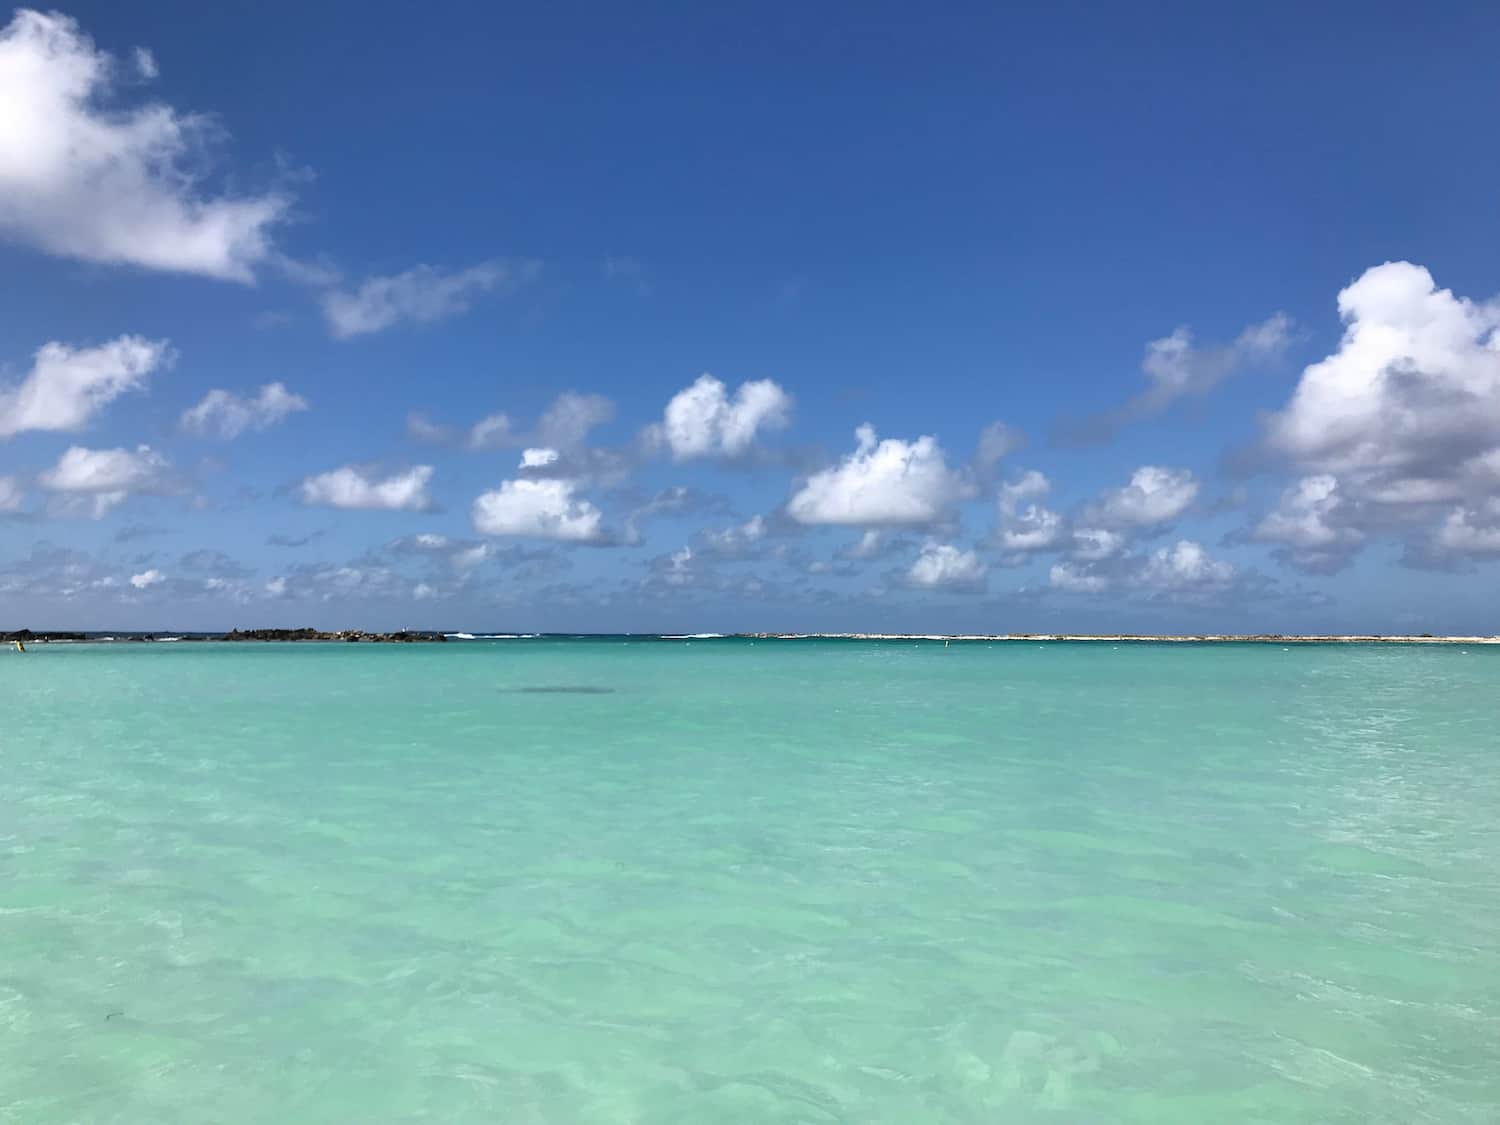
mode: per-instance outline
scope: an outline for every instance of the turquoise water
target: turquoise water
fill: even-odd
[[[830,642],[602,642],[536,640],[435,646],[39,646],[0,665],[0,1121],[21,1123],[676,1122],[1266,1122],[1496,1122],[1500,1114],[1500,650],[1473,648],[870,644]]]

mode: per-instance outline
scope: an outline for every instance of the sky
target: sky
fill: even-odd
[[[1500,632],[1500,152],[1491,141],[1500,74],[1491,61],[1500,8],[1457,2],[1420,18],[1409,5],[552,4],[90,3],[0,17],[0,628],[199,630],[299,625],[501,632],[962,631]]]

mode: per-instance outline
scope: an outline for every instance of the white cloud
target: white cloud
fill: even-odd
[[[165,575],[158,569],[152,568],[143,572],[132,575],[129,579],[130,585],[138,590],[143,590],[165,581]]]
[[[942,450],[932,436],[923,436],[911,442],[894,439],[878,440],[874,428],[865,424],[856,430],[857,448],[836,467],[814,473],[788,503],[788,512],[798,523],[877,526],[918,526],[933,523],[947,515],[955,502],[968,494],[968,486],[960,475],[948,469]]]
[[[1051,483],[1045,475],[1035,470],[1028,470],[1015,480],[1001,485],[998,497],[998,503],[1002,513],[1013,512],[1021,501],[1038,497],[1049,493],[1052,487]]]
[[[65,497],[65,511],[79,511],[97,519],[125,501],[133,493],[161,491],[166,483],[167,461],[148,446],[142,445],[134,451],[122,448],[92,449],[74,446],[65,451],[55,466],[39,475],[38,482],[42,487]]]
[[[521,479],[504,481],[499,489],[481,494],[473,503],[471,516],[474,527],[482,534],[500,536],[517,536],[577,542],[598,542],[604,539],[601,511],[590,502],[575,495],[576,483],[563,479]]]
[[[451,273],[425,264],[395,275],[368,278],[354,291],[330,290],[323,295],[322,308],[331,334],[339,340],[377,332],[404,321],[431,322],[466,312],[477,294],[498,288],[513,289],[535,278],[539,268],[536,263],[491,261]]]
[[[1321,573],[1332,573],[1347,563],[1364,539],[1364,533],[1349,522],[1349,506],[1341,494],[1338,479],[1330,474],[1320,474],[1303,478],[1284,491],[1277,508],[1265,516],[1250,533],[1256,541],[1278,544],[1286,548],[1289,561],[1303,569]]]
[[[1279,312],[1264,321],[1247,327],[1231,344],[1217,346],[1199,346],[1189,328],[1181,326],[1170,335],[1148,342],[1141,366],[1149,386],[1120,406],[1064,427],[1074,439],[1086,441],[1107,440],[1119,427],[1156,415],[1181,397],[1204,395],[1225,380],[1247,368],[1271,363],[1282,357],[1290,340],[1292,323],[1286,315]]]
[[[1064,518],[1056,512],[1038,505],[1028,505],[1024,511],[1005,514],[997,530],[996,541],[1002,550],[1013,555],[1021,555],[1055,549],[1067,539],[1068,533]]]
[[[1476,556],[1500,555],[1500,500],[1491,500],[1480,509],[1460,508],[1451,510],[1435,532],[1433,545],[1440,554]]]
[[[1200,485],[1193,473],[1185,469],[1173,469],[1157,466],[1144,466],[1134,471],[1126,487],[1106,491],[1088,514],[1090,521],[1106,527],[1150,527],[1171,521],[1182,515],[1196,498]]]
[[[1190,540],[1180,540],[1174,544],[1157,549],[1147,559],[1138,576],[1139,584],[1166,591],[1179,591],[1198,588],[1226,586],[1234,580],[1235,568],[1227,562],[1212,559],[1201,544]]]
[[[222,389],[211,389],[201,402],[182,413],[180,420],[181,428],[196,434],[231,439],[248,430],[262,431],[278,423],[294,413],[308,409],[308,403],[303,397],[291,392],[279,381],[262,386],[256,396],[239,396]]]
[[[97,347],[76,348],[52,341],[36,351],[32,368],[25,378],[14,387],[0,387],[0,439],[25,431],[77,431],[86,426],[96,413],[122,394],[142,387],[148,375],[172,359],[166,341],[150,341],[138,336],[123,336]]]
[[[1057,549],[1068,537],[1066,520],[1058,513],[1038,504],[1028,504],[1023,511],[1020,507],[1021,501],[1048,494],[1052,486],[1047,477],[1036,470],[1028,470],[1014,480],[1001,485],[997,498],[998,517],[994,535],[995,543],[1009,556],[1005,561],[1011,565],[1018,565],[1029,554]]]
[[[1116,589],[1139,598],[1200,601],[1224,594],[1237,586],[1238,573],[1232,564],[1213,558],[1199,542],[1183,539],[1143,556],[1123,553],[1123,537],[1097,529],[1088,529],[1091,538],[1070,558],[1054,564],[1049,571],[1049,587],[1065,593],[1093,594]]]
[[[772,380],[761,380],[742,383],[731,399],[723,382],[705,373],[669,401],[662,421],[648,431],[654,440],[667,446],[677,461],[711,456],[736,457],[748,453],[759,430],[781,428],[787,423],[792,398]]]
[[[475,450],[482,450],[503,448],[514,443],[514,438],[511,421],[508,415],[502,412],[487,416],[478,422],[470,429],[467,440],[468,448]]]
[[[97,49],[72,18],[22,9],[0,35],[0,232],[56,256],[197,274],[246,282],[273,253],[270,230],[286,213],[289,201],[280,195],[210,198],[197,191],[202,178],[190,159],[205,150],[217,130],[209,117],[181,113],[159,102],[120,111],[108,107],[115,67],[111,57]],[[135,70],[144,78],[155,77],[155,61],[137,54]]]
[[[301,500],[305,505],[354,510],[422,511],[432,507],[427,487],[434,473],[432,466],[418,465],[379,481],[350,465],[303,479],[299,488]]]
[[[1060,562],[1052,565],[1049,572],[1049,585],[1054,589],[1070,593],[1096,593],[1108,588],[1109,580],[1104,575],[1093,573],[1068,562]]]
[[[1390,262],[1370,269],[1338,295],[1338,308],[1347,327],[1337,352],[1306,368],[1287,407],[1271,418],[1268,429],[1269,445],[1315,471],[1336,475],[1353,497],[1383,504],[1423,504],[1491,493],[1500,481],[1500,301],[1476,303],[1437,286],[1428,270],[1407,262]]]
[[[25,493],[18,478],[14,476],[0,476],[0,512],[15,512],[21,509],[25,500]]]
[[[1073,532],[1073,544],[1072,553],[1075,558],[1086,561],[1097,561],[1112,557],[1122,551],[1126,544],[1126,538],[1121,534],[1100,528],[1076,528]]]
[[[1195,344],[1191,330],[1181,326],[1169,336],[1149,342],[1141,366],[1150,383],[1150,388],[1132,402],[1136,413],[1154,413],[1178,397],[1191,394],[1202,394],[1247,365],[1274,360],[1284,352],[1290,338],[1291,321],[1285,314],[1277,313],[1263,322],[1249,326],[1229,345],[1221,347],[1201,347]]]
[[[559,458],[559,452],[554,448],[547,448],[528,448],[523,451],[519,469],[542,468],[555,464]]]
[[[987,569],[974,551],[965,551],[951,544],[928,541],[906,574],[909,584],[925,588],[952,587],[975,587],[983,582]]]

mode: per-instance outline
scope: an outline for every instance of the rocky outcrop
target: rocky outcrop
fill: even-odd
[[[44,643],[50,641],[79,641],[88,639],[87,634],[75,632],[36,632],[24,628],[13,632],[0,632],[0,642],[8,643],[18,641],[29,643]]]
[[[225,641],[266,642],[327,641],[341,641],[351,643],[401,643],[446,642],[447,638],[443,633],[405,630],[386,633],[346,630],[328,632],[307,628],[292,629],[270,629],[234,630],[215,639]]]

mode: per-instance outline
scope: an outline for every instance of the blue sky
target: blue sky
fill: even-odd
[[[1487,142],[1500,78],[1487,58],[1500,13],[1477,3],[1414,22],[1409,6],[961,5],[562,6],[502,9],[465,5],[224,5],[80,3],[54,14],[15,13],[0,50],[0,615],[4,627],[215,628],[254,624],[597,631],[787,629],[1500,631],[1492,584],[1500,548],[1500,280],[1495,265],[1500,154]]]

